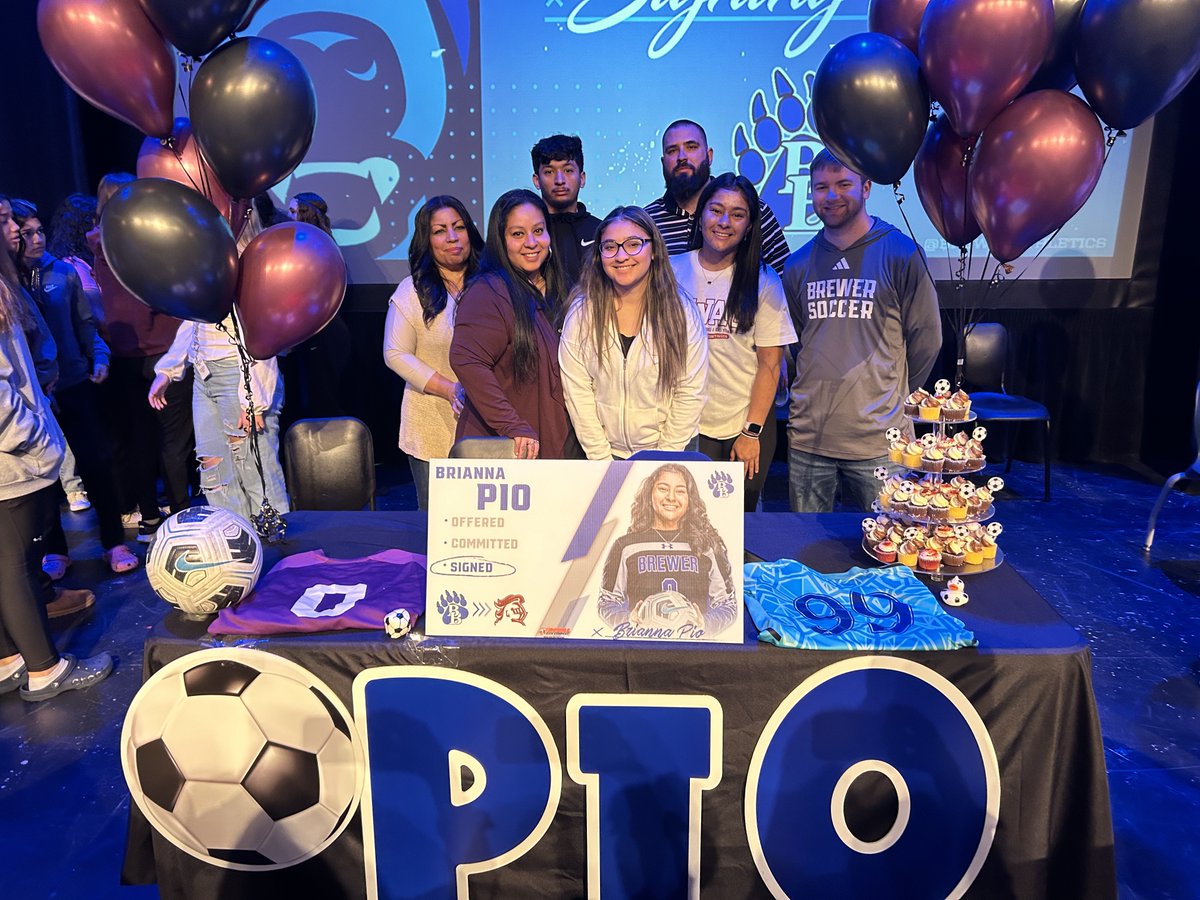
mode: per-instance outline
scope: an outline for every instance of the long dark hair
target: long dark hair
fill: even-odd
[[[685,483],[688,495],[688,510],[680,521],[677,539],[688,542],[696,555],[702,555],[710,549],[719,560],[727,552],[723,539],[708,519],[706,506],[695,481],[687,468],[677,463],[665,463],[654,470],[641,484],[632,505],[629,534],[651,530],[654,524],[653,494],[655,485],[663,473],[670,472],[680,475]]]
[[[720,324],[741,333],[749,332],[753,326],[758,304],[760,271],[765,265],[761,256],[761,209],[759,195],[751,182],[743,176],[732,173],[725,173],[713,178],[702,191],[697,202],[696,211],[698,222],[689,249],[700,249],[703,245],[702,213],[717,191],[728,190],[740,192],[746,202],[748,210],[748,226],[745,236],[735,251],[733,276],[724,312]]]
[[[530,382],[536,380],[539,362],[534,321],[537,309],[541,308],[552,322],[557,324],[565,280],[556,258],[552,253],[540,272],[546,284],[544,296],[527,277],[513,266],[508,256],[505,234],[508,218],[517,207],[528,204],[537,208],[542,214],[549,229],[549,210],[540,196],[527,189],[515,189],[505,193],[494,203],[489,216],[486,240],[478,277],[494,277],[499,279],[507,290],[514,310],[513,362],[514,374],[519,382]]]
[[[30,201],[14,198],[10,200],[13,220],[17,222],[18,226],[23,226],[28,219],[37,218],[40,223],[41,219],[37,206]],[[27,288],[32,287],[34,278],[33,274],[34,270],[27,262],[25,256],[25,239],[21,235],[18,242],[18,247],[14,257],[19,271],[21,284]]]
[[[605,358],[612,334],[616,329],[616,291],[604,267],[599,247],[609,226],[618,221],[627,221],[648,236],[653,258],[649,265],[645,293],[644,320],[648,323],[653,344],[651,349],[658,358],[659,370],[657,389],[660,396],[667,397],[684,371],[688,349],[688,324],[674,271],[669,262],[667,248],[654,222],[641,207],[625,206],[613,209],[599,226],[593,252],[587,255],[578,288],[584,299],[593,348],[601,362]]]
[[[328,214],[328,207],[326,202],[320,195],[310,192],[301,192],[292,198],[297,204],[296,221],[313,225],[332,235],[331,223]]]
[[[80,193],[73,193],[63,200],[55,212],[49,225],[49,237],[47,243],[47,251],[58,258],[78,257],[91,266],[94,262],[93,255],[87,243],[86,234],[95,226],[97,202],[96,198]]]
[[[423,320],[428,327],[447,306],[448,296],[444,281],[431,252],[431,217],[441,209],[453,209],[466,225],[469,247],[464,275],[464,284],[476,275],[479,269],[481,254],[484,248],[484,242],[464,204],[455,197],[448,195],[439,195],[431,198],[419,209],[414,222],[414,231],[410,241],[408,253],[409,265],[418,299],[421,305]]]

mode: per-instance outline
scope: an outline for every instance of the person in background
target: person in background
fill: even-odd
[[[496,201],[490,213],[481,270],[460,297],[449,355],[449,363],[465,389],[465,403],[457,424],[456,439],[479,436],[503,436],[513,439],[516,458],[561,458],[576,455],[563,397],[558,360],[558,333],[554,325],[563,299],[563,276],[552,255],[546,205],[538,195],[523,189],[507,191]]]
[[[661,236],[645,211],[637,207],[618,207],[607,216],[599,230],[598,252],[592,255],[565,320],[559,352],[566,401],[578,440],[588,459],[623,459],[641,450],[675,450],[694,449],[706,393],[708,350],[702,322],[694,302],[681,296]]]
[[[113,667],[113,656],[104,652],[82,661],[69,654],[59,655],[49,632],[46,607],[38,600],[46,579],[41,569],[40,540],[56,516],[55,490],[65,441],[39,383],[30,353],[23,336],[24,304],[5,278],[0,277],[0,695],[17,691],[27,701],[44,701],[67,691],[90,687],[107,677]],[[61,598],[75,603],[74,612],[94,604],[94,594],[82,591],[64,592]]]
[[[190,505],[189,489],[194,445],[191,405],[192,377],[190,371],[167,387],[165,408],[156,412],[145,400],[155,375],[154,366],[170,346],[181,321],[150,308],[132,295],[116,277],[109,266],[101,242],[101,227],[105,206],[119,190],[136,180],[131,173],[110,173],[99,181],[96,220],[86,236],[104,312],[101,328],[111,348],[108,415],[121,426],[114,429],[117,459],[126,525],[137,528],[137,541],[150,542],[161,521],[158,488],[160,471],[168,510],[172,515]]]
[[[319,332],[279,357],[279,364],[286,386],[285,394],[287,398],[281,427],[285,429],[293,421],[302,418],[344,416],[346,412],[344,383],[352,348],[351,332],[340,310],[332,320]],[[333,236],[327,203],[316,193],[304,192],[293,197],[288,205],[287,216],[296,221],[312,225]],[[264,218],[264,225],[271,224]]]
[[[664,195],[648,204],[645,209],[657,226],[671,255],[682,254],[695,247],[694,236],[697,225],[696,213],[700,192],[710,181],[713,150],[709,147],[704,129],[693,120],[679,119],[667,126],[662,139],[662,170],[666,188]],[[761,258],[781,275],[789,252],[789,247],[782,229],[770,207],[760,201]]]
[[[538,141],[532,148],[533,184],[540,192],[549,212],[549,224],[553,251],[557,256],[568,286],[573,286],[578,280],[587,254],[595,241],[600,222],[578,199],[580,191],[586,183],[582,143],[579,137],[557,134]]]
[[[246,351],[233,338],[242,331],[240,323],[234,324],[235,310],[217,325],[183,320],[169,349],[154,364],[155,377],[148,392],[149,404],[160,411],[167,406],[169,385],[182,379],[190,367],[195,371],[192,401],[196,455],[200,464],[201,487],[209,504],[227,509],[250,521],[260,512],[265,498],[280,515],[290,510],[279,454],[279,418],[285,394],[275,358],[249,361],[250,390],[247,394],[242,358]],[[262,229],[257,211],[252,207],[238,237],[239,254]],[[262,475],[251,447],[251,399],[253,403]]]
[[[410,276],[400,283],[390,299],[382,348],[386,364],[404,380],[398,447],[408,455],[420,509],[428,509],[429,459],[446,458],[453,443],[459,414],[463,409],[464,392],[449,362],[449,351],[458,301],[465,285],[478,271],[483,241],[463,203],[455,197],[442,195],[429,199],[417,213],[409,249]]]
[[[713,460],[742,462],[745,474],[745,511],[755,511],[776,448],[777,433],[774,400],[785,347],[797,341],[780,277],[760,260],[761,226],[759,197],[748,179],[728,172],[713,179],[702,191],[697,206],[699,248],[670,260],[682,291],[696,300],[708,335],[708,399],[701,414],[699,450]]]
[[[16,261],[20,248],[19,226],[12,217],[11,202],[6,195],[0,194],[0,276],[8,281],[10,289],[14,291],[23,304],[21,315],[23,331],[35,365],[38,383],[48,396],[52,392],[58,378],[57,348],[48,326],[38,307],[20,284]]]
[[[96,213],[96,198],[74,192],[59,205],[52,217],[47,242],[47,251],[75,268],[77,274],[97,325],[102,325],[103,319],[99,288],[94,277],[92,263],[93,255],[86,241],[86,233],[93,227]],[[60,481],[67,498],[69,509],[73,512],[82,512],[91,508],[84,483],[78,474],[74,454],[68,443],[60,474]]]
[[[865,211],[872,184],[823,148],[810,163],[813,207],[824,228],[787,260],[783,283],[800,341],[789,416],[789,490],[793,512],[830,512],[839,486],[844,503],[867,510],[879,491],[874,469],[888,463],[885,432],[893,426],[912,432],[902,401],[927,379],[942,345],[940,311],[936,291],[919,247],[899,230]]]
[[[109,349],[98,332],[88,303],[74,268],[46,252],[44,231],[36,207],[24,201],[11,201],[21,240],[20,265],[22,282],[43,314],[56,342],[60,374],[53,396],[61,426],[76,453],[79,472],[90,491],[90,499],[95,508],[104,558],[114,573],[123,574],[140,566],[138,558],[125,546],[114,452],[100,413],[97,385],[107,379],[109,368]],[[59,519],[46,537],[43,566],[54,581],[62,577],[70,563],[66,537]]]

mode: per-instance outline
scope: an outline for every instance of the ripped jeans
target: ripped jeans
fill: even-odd
[[[193,414],[196,439],[196,454],[199,461],[201,486],[208,504],[230,510],[248,519],[260,511],[263,499],[263,479],[266,485],[266,497],[278,513],[289,512],[289,506],[284,477],[279,458],[279,415],[283,400],[283,381],[279,379],[275,397],[270,398],[263,416],[264,428],[257,436],[264,478],[260,479],[251,449],[250,435],[238,428],[241,412],[238,387],[242,379],[241,367],[236,357],[208,361],[209,378],[195,377],[193,396]],[[257,409],[260,398],[255,398]]]

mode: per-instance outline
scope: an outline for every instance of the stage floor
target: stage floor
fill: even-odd
[[[1159,486],[1124,473],[1055,466],[1052,503],[1041,503],[1041,465],[1016,463],[997,507],[1007,558],[1090,643],[1094,661],[1093,681],[1102,725],[1110,785],[1121,896],[1126,898],[1195,897],[1194,862],[1200,847],[1200,667],[1200,618],[1194,614],[1200,591],[1200,499],[1175,492],[1160,515],[1155,548],[1148,557],[1141,549],[1146,520]],[[106,574],[91,514],[63,514],[74,561],[64,585],[92,587],[99,599],[94,610],[57,628],[59,647],[84,655],[106,648],[119,656],[118,671],[103,685],[35,707],[10,694],[0,700],[0,835],[13,849],[4,877],[4,896],[21,900],[50,897],[147,898],[158,896],[154,888],[123,888],[118,885],[128,800],[116,748],[124,710],[141,682],[142,647],[149,628],[165,609],[138,596],[141,571],[118,577]],[[415,496],[405,468],[381,467],[379,509],[414,509]],[[776,462],[768,479],[765,510],[786,510],[786,470]]]

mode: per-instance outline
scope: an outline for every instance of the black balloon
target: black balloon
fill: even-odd
[[[1080,16],[1085,0],[1054,0],[1054,22],[1050,50],[1028,86],[1024,89],[1024,93],[1045,89],[1069,91],[1077,85],[1074,68],[1077,36]]]
[[[292,172],[304,157],[311,143],[316,119],[316,99],[313,84],[301,61],[276,42],[256,37],[242,37],[224,45],[209,56],[200,67],[190,93],[192,126],[203,154],[223,187],[235,198],[251,198],[271,187]]]
[[[200,57],[209,52],[235,31],[246,16],[252,0],[193,0],[183,3],[178,0],[140,0],[147,14],[162,35],[187,56]]]
[[[842,40],[828,52],[817,71],[812,92],[812,109],[818,134],[831,152],[847,166],[875,182],[894,183],[907,171],[922,143],[928,123],[929,95],[920,74],[917,57],[895,38],[879,33],[862,33]]]
[[[231,310],[238,277],[238,254],[229,223],[208,199],[189,187],[161,178],[142,178],[122,188],[106,203],[101,224],[101,239],[105,257],[115,275],[127,289],[150,308],[178,318],[216,324],[226,317]]]
[[[1113,128],[1124,129],[1135,127],[1157,112],[1179,94],[1200,68],[1200,0],[1087,0],[1080,18],[1076,55],[1076,76],[1086,98],[1103,121]]]

